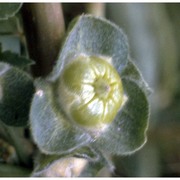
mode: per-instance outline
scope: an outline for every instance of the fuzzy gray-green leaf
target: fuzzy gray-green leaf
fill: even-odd
[[[95,142],[96,147],[113,154],[129,154],[135,151],[141,147],[146,141],[146,132],[148,124],[149,108],[147,99],[145,94],[143,90],[141,90],[141,89],[136,82],[129,79],[123,78],[125,79],[122,79],[124,90],[128,97],[128,100],[123,108],[116,117],[114,121],[109,127],[105,133],[103,133],[101,137],[96,141]]]
[[[56,106],[54,100],[56,98],[54,94],[52,94],[52,88],[47,82],[42,80],[38,80],[36,84],[36,92],[32,102],[31,110],[30,114],[32,134],[35,142],[42,152],[46,154],[62,154],[71,152],[76,149],[89,143],[90,137],[84,130],[77,127],[70,123],[69,122],[61,111],[61,109]]]
[[[82,172],[79,177],[97,177],[98,172],[104,167],[104,164],[103,163],[99,161],[100,162],[89,162],[88,164]]]
[[[83,147],[77,150],[73,153],[74,155],[74,156],[82,158],[88,159],[88,161],[92,161],[94,162],[100,160],[100,156],[96,151],[96,150],[91,147],[85,146],[87,147]]]
[[[4,122],[5,124],[13,126],[26,126],[29,119],[29,112],[31,99],[34,91],[34,87],[32,78],[26,73],[5,63],[0,63],[0,120]]]
[[[128,44],[126,36],[121,29],[111,22],[101,18],[96,17],[89,15],[82,15],[73,21],[69,28],[69,32],[65,40],[64,45],[59,56],[58,60],[52,75],[53,79],[56,79],[60,75],[61,71],[64,67],[67,64],[78,55],[83,54],[91,56],[91,55],[104,56],[108,57],[112,59],[112,63],[115,67],[121,71],[127,63],[128,49]]]
[[[143,89],[147,96],[148,95],[150,94],[152,90],[151,90],[146,82],[143,77],[141,73],[133,62],[129,59],[127,64],[125,68],[123,70],[121,74],[120,73],[121,78],[126,78],[130,79],[134,81]]]
[[[72,23],[67,36],[56,64],[52,73],[48,78],[48,83],[39,82],[37,86],[37,91],[32,104],[31,115],[31,123],[32,131],[35,141],[41,150],[42,151],[48,154],[61,154],[65,152],[71,152],[76,150],[83,154],[80,149],[84,146],[90,146],[100,152],[106,152],[110,154],[129,154],[142,147],[146,140],[146,133],[148,122],[149,108],[146,96],[148,87],[142,77],[142,76],[134,64],[129,59],[128,44],[127,39],[122,30],[112,23],[104,19],[95,17],[90,15],[82,15],[74,20]],[[110,57],[105,60],[111,63],[118,72],[122,80],[124,92],[129,99],[118,113],[114,121],[108,125],[106,129],[99,129],[97,133],[95,128],[94,132],[99,135],[94,138],[92,135],[91,130],[84,129],[74,123],[69,119],[67,119],[68,115],[63,113],[60,104],[58,108],[55,99],[58,97],[57,92],[53,87],[60,81],[56,81],[60,76],[62,71],[66,66],[69,63],[78,56],[83,54],[89,56]],[[84,153],[88,157],[92,155],[91,153]],[[67,113],[63,108],[63,112]]]
[[[29,66],[33,64],[34,64],[34,60],[33,62],[32,60],[25,57],[26,56],[21,56],[18,54],[14,53],[10,51],[5,51],[1,53],[0,54],[0,62],[4,62],[9,64],[13,66],[15,66],[21,69],[25,69],[24,68]]]

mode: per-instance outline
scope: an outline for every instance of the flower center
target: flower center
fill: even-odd
[[[95,81],[93,87],[94,85],[94,90],[96,94],[99,98],[106,99],[108,96],[111,89],[111,88],[108,81],[106,80],[108,79],[100,78]]]

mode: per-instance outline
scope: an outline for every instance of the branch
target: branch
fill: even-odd
[[[104,17],[105,15],[105,4],[103,3],[87,3],[86,6],[86,11],[88,14],[92,14],[96,16],[99,16]]]
[[[45,76],[49,73],[51,72],[53,66],[57,56],[58,56],[59,51],[63,35],[64,35],[64,22],[61,4],[57,3],[24,3],[22,10],[22,15],[24,26],[24,28],[27,40],[27,44],[29,52],[30,58],[31,58],[36,61],[36,65],[32,67],[32,72],[35,77],[40,76]]]

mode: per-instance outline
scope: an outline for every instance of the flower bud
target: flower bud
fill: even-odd
[[[123,90],[122,83],[119,75],[115,68],[105,59],[93,56],[79,56],[65,67],[58,80],[57,92],[58,96],[58,100],[64,112],[70,120],[71,120],[82,126],[89,127],[97,127],[111,123],[114,119],[117,113],[121,107],[123,103],[123,99],[124,95]]]

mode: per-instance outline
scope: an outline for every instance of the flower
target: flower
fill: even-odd
[[[104,19],[95,17],[90,15],[82,15],[74,20],[70,26],[70,28],[53,71],[46,79],[41,78],[36,81],[36,92],[33,99],[31,108],[30,119],[32,134],[35,142],[41,151],[47,154],[66,154],[87,146],[102,152],[107,152],[110,154],[128,154],[133,152],[140,148],[146,141],[146,132],[148,124],[149,109],[147,97],[148,91],[148,87],[142,76],[132,61],[129,56],[127,39],[121,29],[112,23]]]

